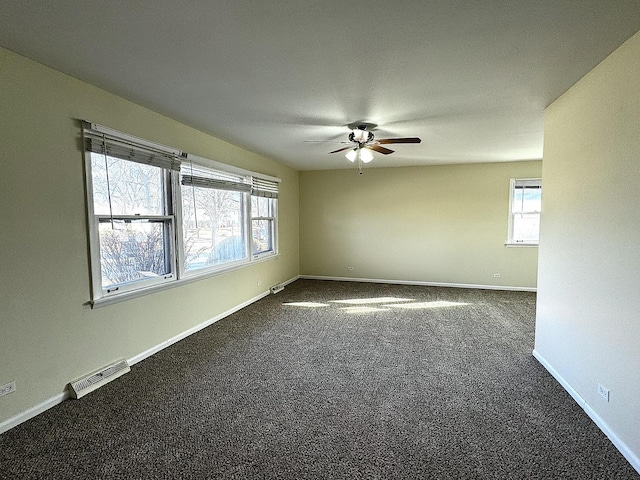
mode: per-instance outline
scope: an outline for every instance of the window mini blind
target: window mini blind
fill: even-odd
[[[278,182],[254,176],[252,179],[252,187],[251,191],[252,195],[270,198],[278,198]]]
[[[195,165],[191,163],[183,163],[181,170],[181,185],[188,186],[231,191],[250,192],[253,186],[247,180],[241,176],[230,174],[229,173]]]
[[[83,134],[86,151],[162,168],[176,171],[180,170],[182,152],[178,150],[125,134],[100,125],[87,122],[83,122]]]

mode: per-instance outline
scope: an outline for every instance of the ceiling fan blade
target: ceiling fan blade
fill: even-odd
[[[394,152],[393,150],[386,148],[376,144],[372,144],[374,145],[366,145],[363,147],[386,155]]]
[[[338,149],[328,153],[332,154],[347,150],[355,148],[353,147],[355,146],[351,145],[350,146]]]
[[[421,139],[417,137],[408,137],[406,138],[395,138],[381,139],[377,140],[378,144],[386,144],[403,143],[410,144],[415,143],[413,144],[421,143]]]

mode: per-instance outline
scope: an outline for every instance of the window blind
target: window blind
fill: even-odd
[[[267,197],[268,198],[278,198],[278,183],[274,181],[269,180],[258,177],[252,177],[252,183],[251,194],[255,196]]]
[[[183,175],[181,181],[182,185],[189,186],[222,190],[246,192],[251,191],[251,185],[242,183],[209,178],[187,175]]]
[[[250,192],[252,187],[250,183],[246,182],[244,178],[240,176],[227,173],[191,164],[183,164],[181,170],[181,185],[188,186],[231,191],[246,192]]]
[[[540,189],[541,187],[540,180],[534,179],[535,180],[521,179],[516,179],[514,184],[514,188],[519,189]]]
[[[107,128],[101,129],[96,125],[84,122],[83,134],[86,151],[95,153],[171,170],[179,171],[181,163],[181,152],[161,145],[134,138],[123,133],[121,136]]]

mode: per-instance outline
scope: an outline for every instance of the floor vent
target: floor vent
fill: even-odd
[[[115,362],[74,381],[69,384],[70,397],[78,399],[93,391],[107,383],[130,371],[129,363],[124,359]]]
[[[272,294],[276,294],[283,290],[284,288],[285,287],[280,284],[276,284],[270,288],[270,290]]]

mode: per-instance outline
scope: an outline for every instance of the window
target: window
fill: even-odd
[[[277,253],[277,213],[278,179],[231,167],[124,134],[108,128],[85,122],[83,132],[85,156],[92,281],[92,301],[101,303],[107,298],[124,297],[159,285],[230,269]]]
[[[252,251],[254,258],[275,253],[276,219],[278,186],[275,182],[259,178],[254,178],[253,183],[251,199],[251,218],[252,240]]]
[[[93,298],[130,291],[175,279],[174,243],[175,229],[170,185],[172,172],[179,166],[179,152],[156,145],[136,141],[131,138],[120,137],[105,129],[100,131],[85,127],[84,133],[87,161],[87,191],[90,197],[88,204],[92,268]]]
[[[246,260],[248,256],[246,237],[245,206],[247,193],[251,191],[250,180],[242,176],[225,173],[194,164],[192,160],[182,165],[181,176],[182,217],[184,269],[187,273],[203,269],[223,266],[230,263]]]
[[[507,245],[538,245],[539,241],[539,235],[541,204],[541,179],[511,179],[510,190],[510,207]]]

